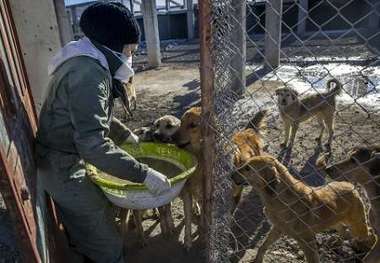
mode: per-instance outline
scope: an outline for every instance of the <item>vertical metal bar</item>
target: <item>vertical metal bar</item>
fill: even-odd
[[[79,22],[77,18],[77,10],[75,6],[71,6],[73,7],[70,7],[72,16],[73,27],[73,31],[74,35],[78,33],[79,30],[78,29]]]
[[[170,0],[166,0],[166,8],[167,22],[167,26],[168,36],[170,40],[172,38],[171,25],[170,9]]]
[[[187,18],[187,27],[188,39],[193,39],[194,37],[194,15],[193,0],[186,0]]]
[[[155,0],[142,0],[141,9],[143,16],[144,27],[145,33],[145,40],[147,44],[147,49],[149,65],[152,67],[157,67],[161,64],[160,43],[158,24],[157,11],[156,7]]]
[[[12,116],[6,116],[6,114],[0,113],[0,125],[6,133],[1,135],[6,140],[1,140],[0,145],[0,189],[17,233],[16,237],[21,249],[21,256],[25,262],[40,262],[40,257],[36,242],[36,224],[34,210],[34,193],[35,177],[33,161],[31,154],[32,141],[36,126],[37,117],[33,103],[31,99],[31,93],[22,57],[16,29],[9,0],[0,1],[0,27],[2,43],[5,53],[4,61],[9,67],[14,86],[5,86],[9,83],[3,79],[1,85],[2,89],[8,88],[14,90],[13,103],[18,105],[18,112]],[[25,127],[15,132],[8,127]],[[5,68],[1,68],[0,73],[4,76],[8,76],[5,71]],[[6,107],[12,107],[12,105],[3,105]]]
[[[231,65],[234,71],[232,82],[233,91],[240,96],[244,92],[246,83],[245,69],[246,61],[246,0],[232,0],[233,15],[233,19],[232,46],[234,49],[234,57],[232,58]]]
[[[266,30],[265,39],[265,52],[266,64],[272,68],[276,68],[279,66],[280,62],[281,35],[282,15],[283,0],[267,0],[265,8],[265,32]]]
[[[130,6],[132,14],[134,14],[134,4],[133,0],[129,0],[130,4]]]
[[[379,4],[377,0],[369,0],[370,4],[368,12],[372,14],[369,15],[368,23],[368,27],[373,30],[375,30],[379,28],[380,17],[379,16],[375,11],[378,10],[379,6]]]
[[[211,216],[212,207],[213,179],[213,170],[215,159],[215,132],[212,128],[214,116],[214,80],[215,76],[214,72],[212,54],[212,27],[211,18],[212,12],[210,0],[203,0],[199,2],[199,17],[200,39],[200,69],[201,91],[202,121],[202,153],[201,164],[203,176],[203,214],[204,236],[207,248],[207,262],[212,262],[213,254],[209,236],[212,217]]]
[[[298,5],[298,18],[297,33],[300,37],[304,36],[306,32],[306,23],[307,23],[309,0],[300,0],[300,1]]]
[[[73,40],[73,33],[66,10],[64,0],[54,0],[55,13],[56,13],[57,20],[59,32],[60,40],[62,46],[69,42],[69,41]]]

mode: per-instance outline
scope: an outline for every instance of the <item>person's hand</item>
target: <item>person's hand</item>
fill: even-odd
[[[157,195],[161,194],[163,192],[168,191],[171,187],[170,181],[169,180],[166,176],[159,172],[151,168],[149,168],[145,179],[144,182],[145,185],[152,194]]]
[[[126,140],[126,143],[137,144],[139,143],[139,137],[131,131],[130,132],[130,133]]]

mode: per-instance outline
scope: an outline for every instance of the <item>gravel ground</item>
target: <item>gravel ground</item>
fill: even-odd
[[[166,65],[167,66],[157,71],[147,71],[136,77],[139,106],[133,119],[126,123],[133,128],[143,125],[147,119],[152,120],[167,113],[176,114],[185,110],[195,98],[199,98],[199,88],[190,91],[187,87],[189,82],[194,83],[198,73],[196,68]],[[379,143],[379,126],[380,116],[376,110],[371,111],[371,107],[365,107],[371,113],[369,119],[366,112],[356,104],[348,105],[343,102],[338,104],[338,110],[339,114],[336,120],[336,134],[334,142],[332,159],[338,160],[344,157],[345,153],[354,145],[362,143]],[[262,205],[256,194],[248,186],[234,218],[233,232],[238,245],[234,244],[234,254],[232,258],[234,262],[251,262],[255,255],[258,242],[264,237],[269,225],[262,213]],[[266,148],[268,152],[276,156],[280,155],[279,145],[282,140],[282,124],[278,117],[278,112],[273,100],[274,90],[283,84],[277,81],[256,81],[249,86],[245,97],[237,106],[235,119],[230,122],[236,122],[236,126],[244,125],[255,112],[256,103],[269,110],[268,126],[265,133]],[[322,185],[325,179],[315,174],[314,163],[320,152],[315,142],[319,129],[315,121],[310,121],[301,125],[292,154],[284,157],[293,170],[305,181],[312,185]],[[179,251],[178,238],[182,239],[182,233],[172,237],[169,242],[159,237],[160,230],[155,221],[147,220],[144,224],[145,229],[149,229],[149,244],[145,249],[135,250],[136,246],[132,246],[131,258],[144,262],[148,262],[152,255],[163,262],[186,262],[189,258],[195,262],[194,255],[199,255],[204,251],[198,246],[190,251],[190,256]],[[353,250],[350,241],[340,239],[334,232],[328,232],[318,235],[322,262],[357,262],[361,256]],[[304,262],[303,254],[299,249],[295,241],[285,237],[280,240],[269,250],[265,262]],[[176,225],[181,225],[183,220],[181,202],[175,201],[173,209]],[[176,99],[179,92],[182,99],[180,104]],[[176,259],[171,258],[172,252],[176,254]],[[160,104],[152,111],[152,105]],[[173,76],[177,78],[174,84]],[[166,89],[161,89],[162,85]]]

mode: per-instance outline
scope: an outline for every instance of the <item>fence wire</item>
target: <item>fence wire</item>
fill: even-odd
[[[211,39],[206,44],[211,45],[214,77],[213,95],[214,99],[212,128],[216,135],[216,144],[212,150],[215,154],[212,178],[212,195],[208,253],[210,262],[251,262],[256,258],[256,262],[378,262],[380,255],[380,243],[375,240],[380,233],[379,219],[380,213],[380,97],[379,92],[380,74],[380,2],[367,0],[326,0],[322,1],[288,0],[247,1],[243,0],[209,0],[212,13],[204,20],[210,22],[212,29]],[[259,112],[265,113],[264,126],[257,124]],[[290,128],[288,145],[284,145],[287,124]],[[328,80],[338,81],[327,88]],[[291,136],[293,131],[297,131],[293,143]],[[341,83],[341,90],[334,93]],[[237,197],[240,188],[242,198]],[[320,138],[322,127],[325,134]]]

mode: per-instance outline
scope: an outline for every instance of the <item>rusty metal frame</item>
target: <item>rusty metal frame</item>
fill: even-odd
[[[201,92],[202,120],[202,147],[201,170],[203,177],[203,224],[204,228],[203,238],[205,239],[207,248],[207,262],[212,262],[212,252],[210,238],[210,229],[212,218],[212,208],[213,198],[212,196],[214,183],[213,174],[215,159],[215,131],[213,127],[215,113],[214,110],[214,80],[215,76],[214,72],[212,54],[212,29],[211,16],[212,12],[210,0],[203,0],[199,2],[199,17],[200,39],[200,70]]]
[[[12,218],[22,254],[24,262],[40,262],[40,259],[36,243],[37,235],[35,212],[35,169],[33,157],[33,140],[36,129],[37,119],[24,64],[22,58],[19,44],[9,2],[8,0],[0,1],[0,25],[1,39],[4,46],[4,63],[1,68],[2,74],[2,90],[0,94],[2,105],[1,109],[7,138],[7,144],[0,144],[0,188],[8,210]],[[5,74],[5,64],[9,67],[10,75]],[[9,107],[13,111],[4,111]]]

